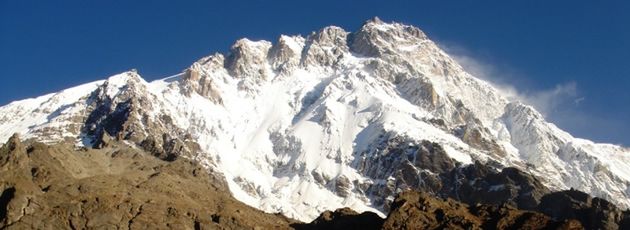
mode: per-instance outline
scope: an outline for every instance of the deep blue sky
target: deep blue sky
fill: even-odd
[[[605,4],[588,1],[368,1],[204,1],[56,1],[0,0],[0,104],[52,92],[135,68],[148,80],[155,79],[177,73],[199,58],[215,52],[225,52],[236,39],[242,38],[274,40],[281,34],[306,34],[327,25],[337,25],[351,31],[355,30],[367,19],[377,16],[386,21],[396,21],[418,26],[433,39],[456,55],[466,56],[485,69],[492,69],[490,78],[515,86],[520,92],[533,96],[547,93],[558,85],[576,84],[576,94],[562,97],[549,108],[548,117],[562,128],[580,137],[630,146],[630,107],[630,4],[619,1],[609,1]],[[579,98],[585,99],[574,103]]]

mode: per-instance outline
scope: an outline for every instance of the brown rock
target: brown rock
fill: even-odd
[[[231,197],[222,178],[213,175],[193,162],[184,158],[178,158],[172,162],[162,161],[141,150],[118,144],[102,149],[75,150],[73,146],[59,144],[51,146],[35,143],[26,147],[15,137],[0,149],[0,155],[5,165],[0,170],[0,229],[164,229],[288,229],[294,221],[279,215],[268,214],[245,205]],[[15,156],[22,156],[16,161],[3,159],[16,159]]]
[[[611,203],[603,199],[592,197],[586,193],[576,190],[571,190],[549,193],[542,198],[537,210],[541,212],[559,219],[577,219],[588,229],[630,229],[630,211],[622,211]]]
[[[326,211],[317,218],[308,224],[302,224],[298,223],[291,225],[296,229],[300,230],[323,229],[330,229],[332,230],[337,229],[341,230],[352,229],[360,229],[364,230],[379,229],[383,223],[383,219],[379,217],[376,213],[366,212],[360,214],[349,208],[342,208],[334,211]]]
[[[508,206],[482,205],[469,206],[452,199],[441,199],[427,193],[412,191],[407,191],[399,194],[393,203],[387,219],[383,220],[375,214],[367,212],[359,214],[347,208],[324,212],[319,217],[309,224],[302,224],[298,223],[291,225],[297,229],[405,229],[584,229],[579,221],[574,220],[556,221],[548,216],[538,212],[519,210]]]

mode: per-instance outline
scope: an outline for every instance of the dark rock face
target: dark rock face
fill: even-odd
[[[506,204],[522,209],[535,210],[542,196],[550,191],[536,178],[514,168],[507,168],[499,169],[490,162],[485,164],[478,162],[470,165],[462,166],[448,156],[444,149],[438,144],[427,141],[416,143],[401,136],[390,137],[389,133],[385,134],[375,147],[371,148],[373,152],[366,152],[362,154],[362,158],[355,160],[354,167],[377,182],[368,186],[364,193],[371,196],[376,207],[382,206],[385,211],[389,211],[388,206],[390,201],[397,192],[412,189],[430,193],[442,197],[448,197],[472,205],[478,203],[499,205]]]
[[[387,134],[382,136],[382,140],[378,141],[379,145],[372,148],[375,151],[362,153],[362,157],[355,160],[354,165],[360,172],[376,181],[380,181],[383,183],[376,183],[370,186],[365,193],[370,194],[377,199],[373,201],[378,206],[383,205],[387,212],[387,199],[394,196],[397,190],[416,189],[429,192],[439,192],[442,188],[442,183],[439,174],[444,172],[448,172],[456,167],[455,161],[451,159],[439,145],[426,141],[419,143],[415,143],[401,136],[397,136],[390,138]]]
[[[563,191],[551,193],[544,196],[537,209],[541,212],[559,219],[577,219],[581,221],[585,228],[590,229],[630,229],[630,211],[623,211],[604,199],[594,198],[587,194],[576,190]]]
[[[199,148],[197,144],[193,142],[183,142],[178,139],[171,138],[169,134],[163,134],[161,140],[161,141],[156,140],[154,136],[149,136],[138,145],[145,150],[151,153],[160,159],[167,161],[173,161],[179,156],[186,153],[187,149],[191,149],[198,150]]]
[[[399,136],[384,134],[371,151],[363,153],[361,158],[355,160],[354,167],[377,182],[369,185],[363,190],[372,200],[376,206],[392,213],[401,206],[390,198],[401,191],[416,190],[429,194],[435,197],[447,198],[471,206],[469,211],[477,216],[505,216],[505,208],[540,212],[556,220],[578,219],[587,229],[630,229],[630,212],[620,210],[606,200],[591,197],[587,194],[575,190],[551,193],[538,179],[518,169],[510,167],[504,168],[491,161],[485,163],[477,162],[462,167],[451,159],[439,145],[426,141],[415,143]],[[524,214],[516,219],[510,221],[522,223],[530,221],[535,222],[540,219],[540,215]],[[450,222],[446,225],[439,227],[473,226],[471,222]],[[498,228],[494,222],[488,222],[478,226],[485,228]],[[435,220],[425,216],[414,217],[430,222]],[[422,225],[421,228],[439,228],[434,226]],[[529,228],[526,224],[521,228]]]
[[[73,146],[64,144],[48,145],[37,143],[22,143],[17,136],[0,148],[1,159],[11,159],[3,162],[0,168],[0,229],[290,229],[289,225],[294,221],[278,215],[264,213],[237,201],[231,197],[223,177],[184,158],[179,158],[171,162],[162,161],[141,150],[128,147],[114,140],[104,149],[83,149],[75,150]]]
[[[7,213],[9,210],[8,203],[14,198],[16,189],[12,187],[11,187],[4,189],[4,190],[0,196],[0,220],[4,222],[7,218]]]
[[[179,156],[195,157],[200,151],[198,144],[184,131],[176,127],[169,115],[163,115],[154,119],[146,112],[152,110],[155,101],[155,96],[147,92],[145,87],[138,82],[142,80],[133,73],[128,73],[125,86],[118,94],[113,97],[107,94],[111,87],[115,87],[106,82],[91,94],[88,99],[87,116],[81,131],[85,139],[84,144],[91,145],[95,148],[107,148],[110,142],[121,141],[128,141],[141,147],[163,160],[172,161]]]
[[[459,168],[443,175],[443,183],[454,185],[452,189],[443,189],[440,193],[471,205],[477,203],[498,205],[505,204],[521,209],[530,210],[535,210],[542,196],[550,191],[536,178],[517,169],[509,167],[498,171],[490,166],[476,162],[474,164]]]

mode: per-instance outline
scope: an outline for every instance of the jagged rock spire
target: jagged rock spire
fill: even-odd
[[[271,43],[267,41],[259,41],[255,42],[245,38],[239,40],[231,47],[230,52],[225,61],[224,65],[225,67],[231,75],[237,78],[244,78],[267,79],[269,73],[266,72],[264,66],[268,62],[266,57],[268,52],[271,47]]]

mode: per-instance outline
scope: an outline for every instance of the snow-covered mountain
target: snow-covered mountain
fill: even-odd
[[[356,33],[332,25],[306,36],[280,36],[277,42],[238,40],[227,55],[215,54],[202,58],[178,75],[150,82],[131,71],[48,95],[14,102],[0,108],[0,141],[4,142],[14,133],[45,142],[72,142],[79,146],[106,147],[109,139],[116,139],[149,151],[167,161],[181,156],[196,159],[209,169],[223,174],[233,195],[243,202],[269,212],[278,212],[309,222],[322,211],[343,207],[383,213],[397,191],[414,188],[463,199],[460,195],[474,191],[492,196],[501,195],[521,206],[540,198],[538,190],[557,190],[575,188],[609,200],[621,207],[630,207],[630,149],[576,138],[547,122],[533,107],[510,99],[492,86],[468,73],[416,27],[395,23],[385,23],[376,18],[366,22]],[[524,173],[513,173],[512,168]]]

